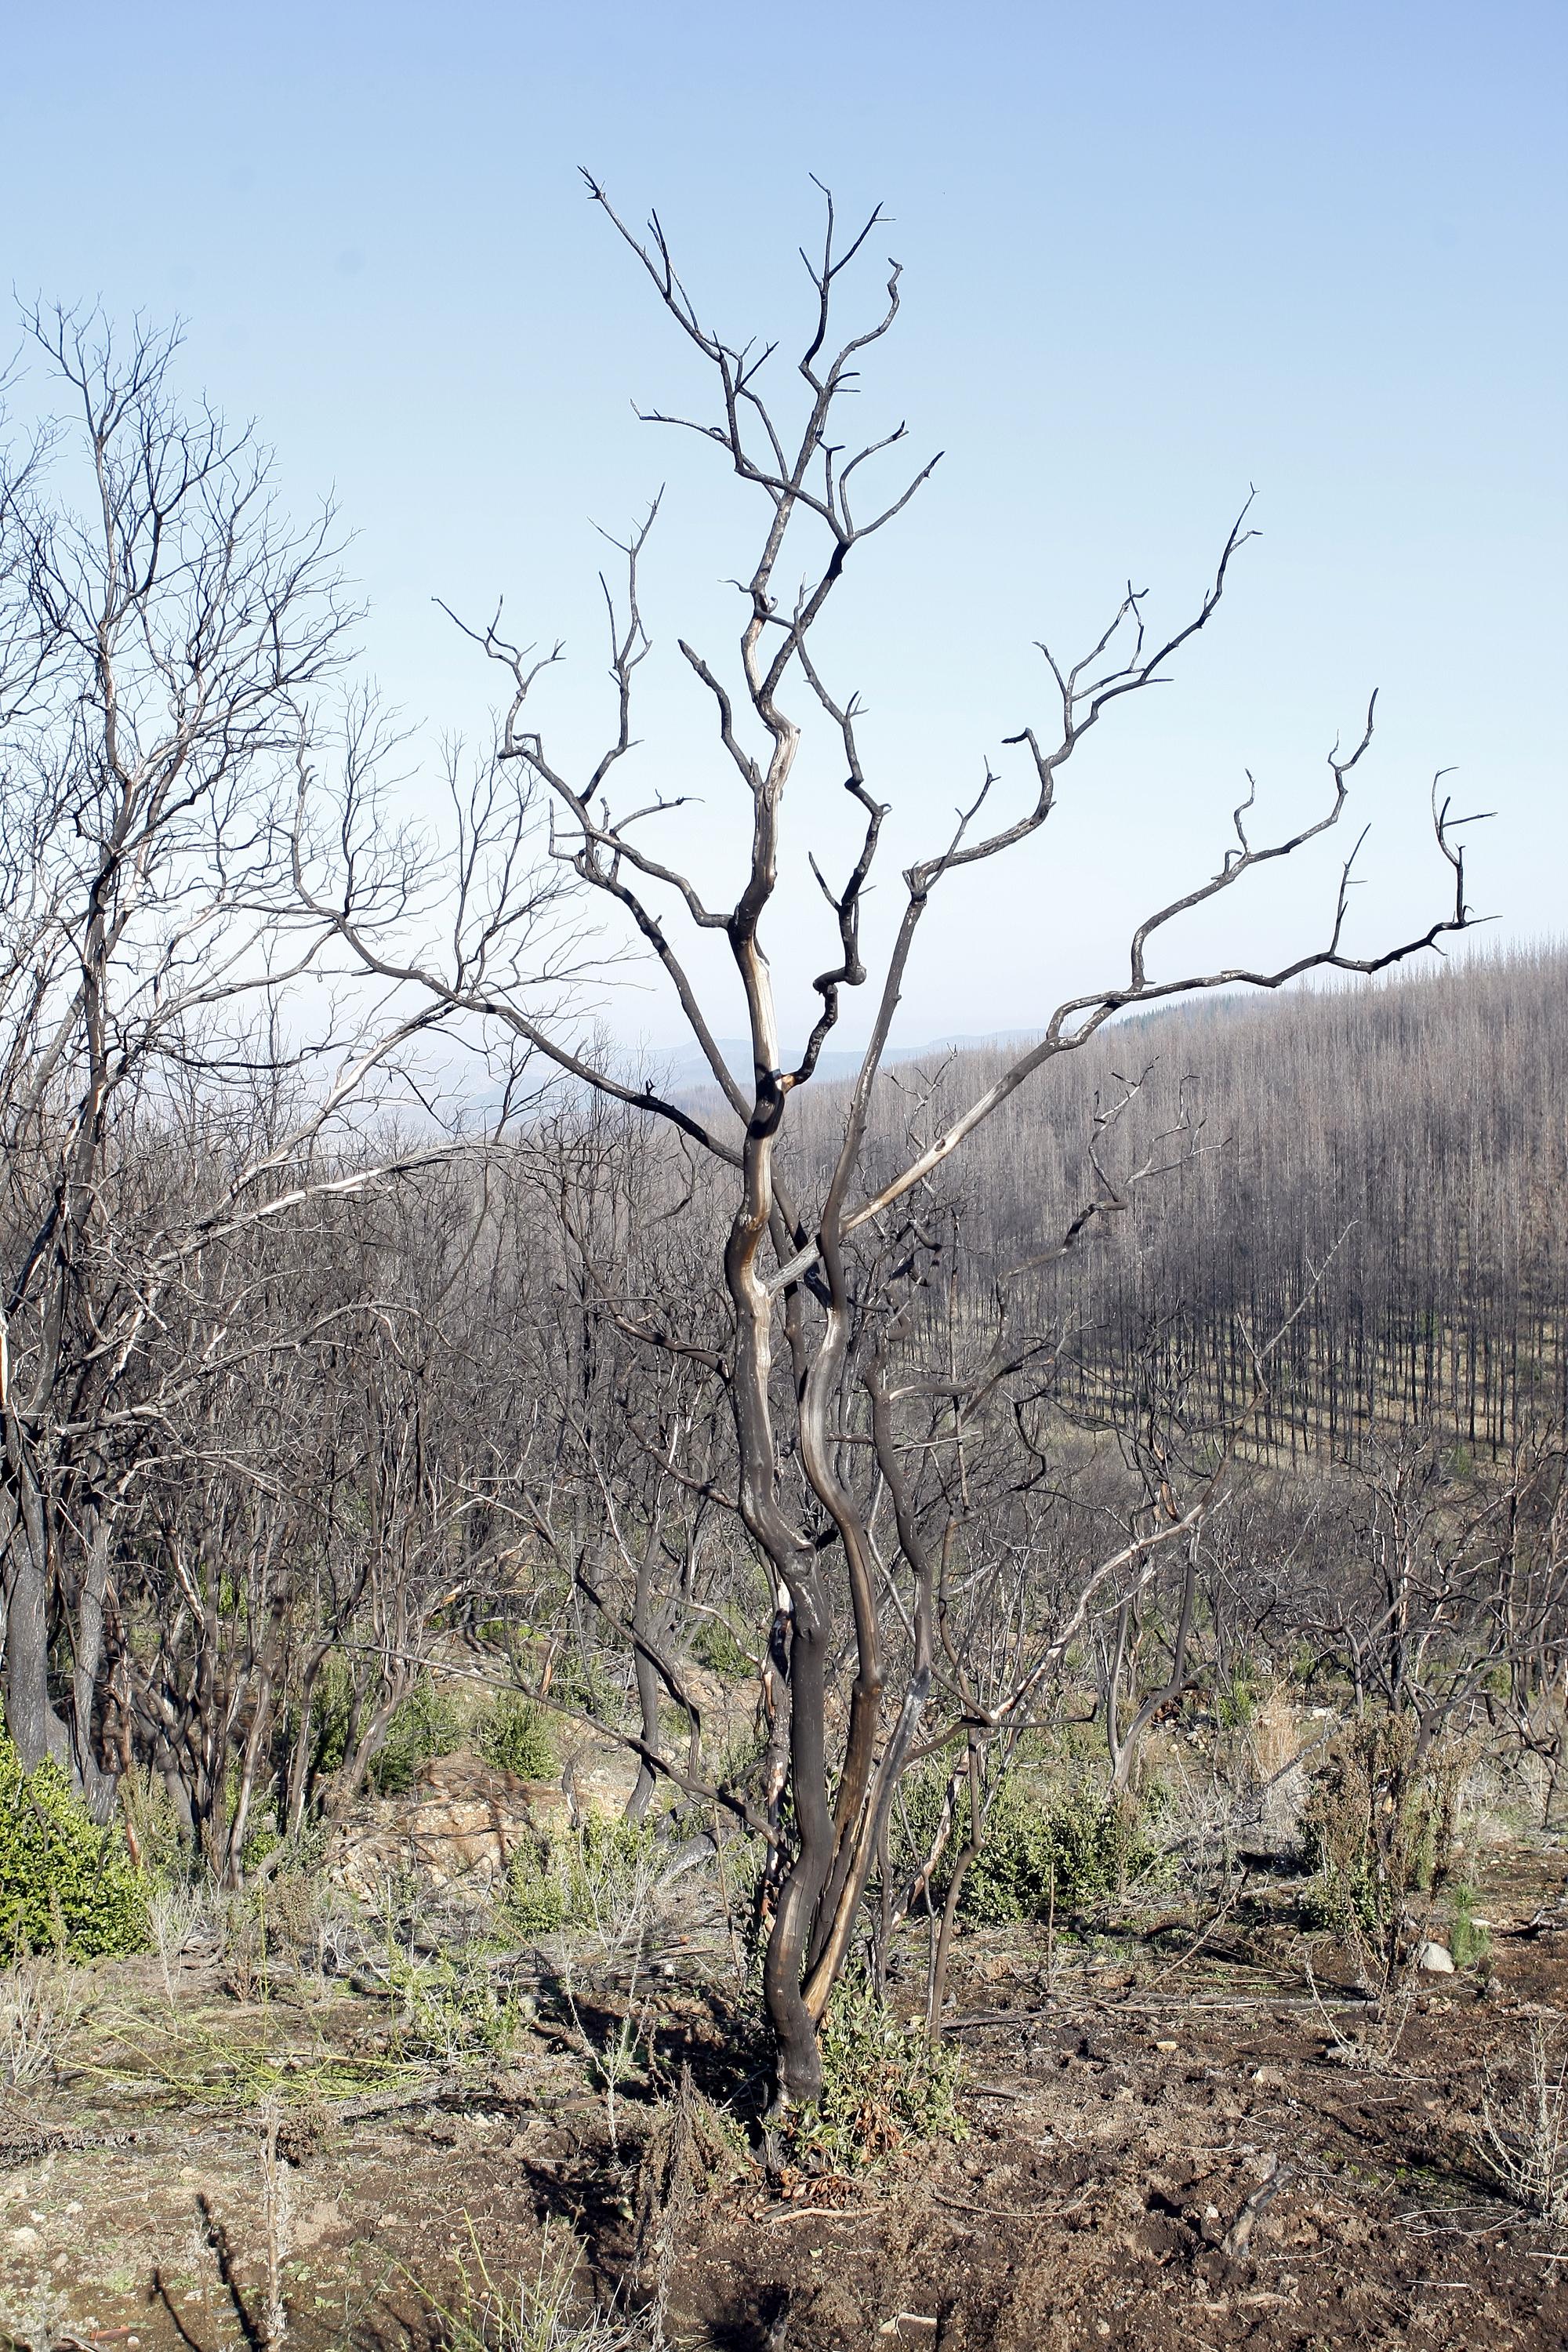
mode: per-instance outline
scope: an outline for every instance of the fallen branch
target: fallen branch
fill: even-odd
[[[1292,2176],[1292,2168],[1282,2168],[1277,2154],[1270,2157],[1264,2180],[1247,2199],[1221,2243],[1221,2251],[1229,2260],[1236,2261],[1245,2257],[1255,2226],[1274,2199]]]

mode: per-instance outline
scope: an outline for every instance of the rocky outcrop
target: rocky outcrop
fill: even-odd
[[[411,1871],[432,1887],[465,1887],[487,1895],[505,1878],[512,1855],[522,1843],[567,1824],[569,1802],[558,1784],[524,1780],[464,1752],[429,1759],[407,1795],[379,1801],[366,1816],[339,1829],[326,1865],[333,1879],[357,1895],[368,1895],[390,1876]]]

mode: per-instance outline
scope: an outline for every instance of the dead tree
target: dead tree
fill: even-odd
[[[28,321],[68,413],[43,442],[0,453],[0,1572],[4,1582],[5,1722],[25,1765],[57,1759],[102,1816],[112,1801],[116,1764],[97,1741],[120,1514],[134,1504],[138,1461],[192,1380],[219,1376],[223,1360],[171,1364],[161,1342],[204,1255],[248,1225],[264,1229],[310,1199],[428,1160],[430,1150],[352,1152],[339,1162],[396,1058],[429,1021],[342,1014],[321,981],[333,926],[305,912],[291,882],[289,813],[320,693],[346,656],[351,614],[339,584],[330,512],[301,531],[281,522],[254,435],[175,396],[175,338],[138,331],[121,343],[102,321],[61,312]],[[154,1360],[171,1395],[161,1399],[143,1377]]]
[[[837,323],[847,271],[867,250],[880,213],[845,240],[829,198],[801,355],[788,385],[769,372],[776,347],[728,341],[689,294],[657,217],[639,239],[588,184],[714,389],[711,414],[650,419],[694,434],[756,500],[759,528],[741,571],[741,633],[732,664],[682,638],[679,651],[710,710],[720,769],[741,799],[733,884],[717,899],[655,845],[670,803],[618,790],[634,755],[637,671],[650,650],[638,587],[653,515],[628,540],[624,592],[610,597],[614,715],[604,753],[580,772],[553,758],[533,711],[557,656],[537,657],[503,637],[498,620],[469,633],[505,677],[508,702],[483,787],[469,797],[444,909],[448,954],[392,950],[338,911],[339,929],[373,972],[542,1053],[565,1075],[676,1129],[726,1194],[728,1220],[697,1297],[672,1294],[642,1326],[650,1350],[708,1349],[711,1298],[725,1302],[730,1325],[717,1363],[736,1432],[737,1511],[772,1580],[775,1601],[768,1643],[790,1802],[779,1823],[764,1994],[778,2047],[780,2098],[810,2100],[821,2085],[816,2030],[846,1958],[888,1801],[912,1748],[932,1687],[934,1563],[900,1506],[900,1441],[876,1392],[901,1234],[951,1156],[1011,1097],[1127,1009],[1229,986],[1277,989],[1310,971],[1378,971],[1466,925],[1463,863],[1447,802],[1434,801],[1436,847],[1449,868],[1446,908],[1417,936],[1367,955],[1346,945],[1351,858],[1321,942],[1272,966],[1203,965],[1158,978],[1149,961],[1157,935],[1340,824],[1373,732],[1372,706],[1351,748],[1331,751],[1322,813],[1295,834],[1255,841],[1249,790],[1216,866],[1135,925],[1124,967],[1051,1008],[1030,1009],[1037,1037],[898,1167],[868,1181],[867,1136],[895,1013],[927,916],[951,876],[1012,855],[1047,825],[1070,760],[1124,700],[1154,686],[1216,613],[1248,532],[1245,509],[1191,617],[1162,633],[1132,589],[1078,662],[1045,656],[1049,719],[1014,726],[942,844],[904,869],[893,936],[873,975],[861,932],[890,805],[862,750],[859,699],[828,677],[821,626],[862,547],[906,514],[937,461],[923,461],[878,494],[871,484],[907,436],[902,424],[862,443],[847,436],[864,364],[899,316],[900,268],[891,265],[881,308],[846,334]],[[711,1103],[692,1103],[615,1068],[507,948],[506,912],[536,887],[518,846],[548,809],[549,849],[663,974],[711,1077]],[[792,1062],[764,939],[787,868],[815,873],[834,936],[803,1051]],[[834,1113],[832,1147],[816,1169],[789,1162],[793,1121],[852,991],[869,991],[868,1042]],[[838,880],[821,871],[815,812],[795,806],[796,758],[808,723],[826,730],[858,830],[858,847]],[[684,941],[690,936],[722,945],[744,997],[750,1066],[731,1068]],[[890,1682],[879,1588],[889,1552],[915,1593],[906,1670]],[[311,914],[332,915],[342,892],[302,854],[300,883]],[[838,1642],[847,1645],[847,1707],[830,1742],[830,1687]],[[865,1424],[845,1422],[846,1398],[858,1391]]]

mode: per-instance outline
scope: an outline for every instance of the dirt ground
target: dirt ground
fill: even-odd
[[[1490,1972],[1423,1978],[1393,2053],[1325,1943],[1311,1989],[1284,1889],[1252,1888],[1213,1925],[1169,1919],[1079,1940],[1012,1929],[970,1934],[959,1945],[954,2027],[966,2056],[963,2139],[913,2149],[878,2177],[802,2179],[782,2198],[760,2165],[736,2155],[672,2222],[667,2339],[689,2352],[826,2352],[897,2343],[949,2352],[1325,2347],[1560,2347],[1568,2340],[1568,2241],[1502,2199],[1476,2139],[1483,2099],[1527,2049],[1532,2020],[1557,2021],[1568,1989],[1568,1866],[1554,1853],[1500,1863],[1485,1886],[1494,1945]],[[605,2047],[626,2008],[625,1970],[579,1979],[574,2017],[547,1971],[536,1971],[534,2017],[501,2065],[395,2065],[383,2007],[356,1991],[302,1983],[224,1989],[210,1960],[164,1976],[154,1960],[99,1966],[60,2079],[0,2102],[0,2300],[16,2342],[205,2351],[267,2341],[267,2114],[278,2137],[270,2233],[295,2352],[435,2347],[482,2263],[497,2282],[536,2273],[543,2224],[576,2234],[584,2296],[627,2290],[652,2103],[645,2075],[608,2101],[585,2063],[583,2040]],[[709,2095],[757,2104],[756,2057],[739,2025],[728,1954],[689,1937],[653,1958],[654,2092],[666,2099],[684,2063]],[[920,1967],[912,1950],[897,1992],[914,1997]]]

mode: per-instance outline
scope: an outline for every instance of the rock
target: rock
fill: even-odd
[[[429,1887],[461,1886],[486,1893],[504,1880],[513,1853],[527,1840],[566,1824],[568,1801],[553,1784],[524,1780],[467,1753],[428,1759],[414,1790],[407,1796],[382,1800],[367,1821],[341,1828],[328,1864],[329,1874],[353,1892],[368,1896],[388,1874],[411,1870]]]
[[[526,1840],[556,1833],[589,1815],[616,1821],[623,1816],[641,1769],[637,1755],[617,1742],[584,1738],[567,1756],[562,1784],[523,1780],[465,1751],[426,1760],[408,1794],[366,1804],[362,1814],[340,1826],[327,1857],[327,1874],[354,1895],[370,1899],[387,1876],[412,1871],[427,1888],[481,1898],[492,1895],[504,1880],[513,1854]]]
[[[640,1761],[634,1752],[616,1743],[602,1743],[590,1740],[584,1743],[567,1760],[562,1781],[577,1816],[595,1815],[607,1820],[619,1820],[624,1814],[641,1771]]]
[[[1417,1955],[1417,1967],[1424,1971],[1435,1973],[1455,1973],[1455,1963],[1448,1948],[1436,1942],[1426,1941],[1420,1946]]]

